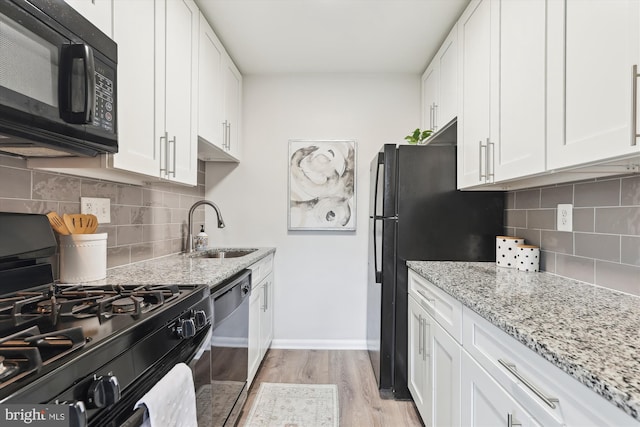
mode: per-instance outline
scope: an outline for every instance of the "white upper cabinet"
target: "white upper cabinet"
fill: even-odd
[[[457,27],[454,26],[425,72],[422,77],[422,129],[429,129],[436,132],[457,116],[458,91],[457,42]]]
[[[462,16],[458,24],[459,77],[462,85],[459,92],[458,143],[458,188],[464,188],[507,180],[544,171],[545,165],[545,42],[545,25],[546,1],[516,2],[505,0],[482,0],[472,2]]]
[[[83,16],[97,27],[104,33],[113,39],[113,15],[112,9],[114,4],[114,0],[64,0]]]
[[[633,66],[639,64],[639,51],[640,3],[636,0],[563,0],[549,3],[549,75],[549,120],[548,165],[550,169],[566,167],[640,152],[640,145],[636,142],[634,128],[637,118],[632,116],[634,83]]]
[[[458,93],[458,102],[459,112],[457,128],[458,135],[457,139],[458,149],[457,157],[458,183],[459,188],[485,183],[487,179],[487,144],[491,137],[491,118],[492,108],[498,108],[491,103],[491,63],[492,55],[491,32],[491,20],[492,4],[491,0],[473,0],[463,13],[458,23],[458,63],[460,87]]]
[[[193,185],[197,185],[197,169],[198,77],[198,59],[199,11],[193,0],[165,0],[164,17],[161,10],[160,16],[166,23],[165,32],[158,31],[162,26],[162,21],[157,24],[156,51],[160,60],[164,48],[164,61],[157,65],[156,108],[156,132],[161,133],[164,129],[165,135],[161,142],[166,146],[164,159],[161,158],[161,177],[174,181]],[[161,120],[164,112],[164,126]]]
[[[200,86],[198,95],[199,109],[198,132],[199,141],[198,154],[200,159],[207,161],[227,161],[238,162],[240,158],[240,145],[242,81],[242,76],[229,56],[206,20],[201,14],[200,21],[200,43],[199,80]]]

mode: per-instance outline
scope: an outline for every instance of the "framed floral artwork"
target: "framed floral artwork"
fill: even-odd
[[[289,140],[288,197],[288,230],[333,230],[352,231],[356,230],[356,142],[352,140]]]

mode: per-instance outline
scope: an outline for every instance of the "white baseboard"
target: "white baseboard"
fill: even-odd
[[[296,349],[319,350],[367,350],[367,344],[366,340],[316,340],[294,339],[273,339],[271,346],[271,348],[278,349]]]

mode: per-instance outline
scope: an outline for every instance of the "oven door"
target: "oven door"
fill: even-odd
[[[26,0],[0,1],[0,55],[3,59],[0,68],[0,150],[27,157],[50,157],[76,155],[93,156],[101,152],[117,152],[116,115],[116,69],[115,58],[109,59],[86,41],[76,36],[61,23],[47,15],[45,11],[53,15],[56,10],[61,17],[80,17],[71,7],[65,4],[58,5],[59,9],[38,9]],[[111,41],[115,54],[115,43]]]

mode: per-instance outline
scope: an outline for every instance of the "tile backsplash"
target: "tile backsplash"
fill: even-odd
[[[44,213],[55,211],[61,213],[80,213],[80,197],[94,197],[109,198],[111,202],[111,223],[100,225],[97,232],[108,232],[107,249],[107,266],[112,267],[180,252],[184,249],[189,209],[194,202],[204,198],[204,162],[198,163],[198,186],[191,187],[167,183],[151,183],[143,187],[28,169],[23,159],[0,155],[0,212]],[[204,208],[200,207],[194,213],[194,227],[204,222]]]
[[[505,231],[508,235],[524,237],[528,243],[541,246],[541,269],[548,272],[640,296],[640,176],[634,175],[609,179],[591,180],[582,182],[510,192],[506,193]],[[556,216],[557,204],[573,204],[573,232],[556,231]]]

